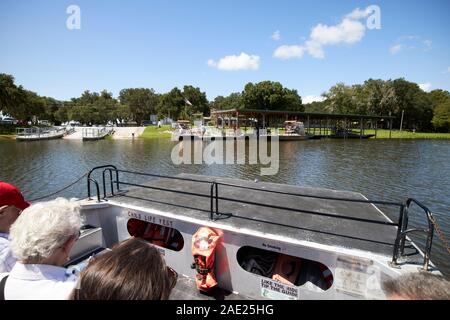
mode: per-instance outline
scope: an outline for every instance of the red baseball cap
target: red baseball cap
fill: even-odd
[[[10,184],[0,181],[0,207],[7,205],[13,205],[18,208],[22,210],[23,210],[29,206],[31,206],[29,202],[25,201],[23,196],[18,188]]]

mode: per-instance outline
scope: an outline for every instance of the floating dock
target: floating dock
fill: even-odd
[[[66,133],[66,128],[50,128],[52,129],[44,128],[34,127],[32,128],[17,128],[16,133],[16,140],[21,141],[30,141],[45,140],[58,139],[63,138]]]
[[[85,141],[92,141],[101,140],[105,138],[108,135],[113,133],[113,128],[104,127],[102,128],[83,128],[82,131],[82,140]]]

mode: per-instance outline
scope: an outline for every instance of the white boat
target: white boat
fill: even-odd
[[[59,139],[63,137],[66,133],[66,128],[56,127],[45,128],[39,127],[33,127],[31,128],[16,128],[16,140],[21,141],[29,141],[44,140]]]
[[[72,253],[72,260],[69,265],[82,265],[91,254],[113,246],[133,235],[144,238],[159,249],[168,264],[178,272],[179,278],[171,299],[208,299],[212,298],[245,299],[385,299],[381,282],[407,273],[425,271],[441,274],[429,259],[433,237],[432,214],[424,205],[413,199],[400,202],[372,201],[359,193],[234,179],[184,174],[171,177],[118,169],[110,164],[92,169],[87,178],[87,198],[80,201],[87,225]],[[218,284],[210,293],[200,293],[195,284],[196,270],[191,267],[194,260],[191,251],[193,234],[201,227],[208,227],[221,236],[215,254],[214,271]],[[137,223],[146,226],[157,226],[170,229],[171,239],[161,244],[130,227]],[[426,230],[408,229],[408,217],[412,205],[418,205],[430,225]],[[284,283],[274,276],[274,266],[282,258],[292,262],[290,274],[296,275]],[[422,251],[407,235],[413,232],[423,232],[428,240]],[[398,214],[392,221],[378,206],[394,208]],[[146,183],[138,184],[135,179],[149,179]]]

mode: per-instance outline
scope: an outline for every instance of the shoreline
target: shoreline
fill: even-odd
[[[392,130],[391,139],[389,136],[389,130],[383,129],[377,130],[377,136],[367,140],[373,140],[381,139],[383,140],[390,139],[421,140],[450,140],[450,133],[417,132]],[[149,126],[142,130],[141,134],[134,137],[136,139],[148,140],[151,139],[171,139],[170,126],[164,126],[160,128]],[[107,140],[133,140],[133,138],[128,135],[120,134],[115,134],[104,139]],[[15,134],[0,134],[0,141],[5,140],[15,140],[16,136]],[[364,134],[374,134],[376,130],[365,130]],[[78,140],[68,137],[64,137],[63,140]]]

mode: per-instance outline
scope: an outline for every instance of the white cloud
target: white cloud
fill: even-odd
[[[391,46],[389,50],[391,54],[394,54],[392,55],[399,53],[401,51],[402,47],[402,45],[401,44],[397,44],[392,46]]]
[[[430,82],[426,82],[428,83],[419,84],[420,89],[421,89],[426,92],[429,92],[430,91],[432,86]]]
[[[250,55],[241,51],[241,55],[232,55],[226,56],[222,58],[217,62],[210,58],[207,62],[208,65],[217,69],[226,71],[249,70],[258,70],[260,65],[260,57],[256,55]]]
[[[310,35],[311,39],[319,44],[324,45],[331,45],[341,43],[346,43],[351,44],[359,41],[363,38],[365,31],[365,26],[361,22],[345,18],[340,24],[333,26],[329,26],[320,24],[313,28]]]
[[[300,58],[303,56],[304,52],[304,48],[300,46],[296,45],[285,45],[278,47],[275,51],[273,55],[274,57],[285,60],[287,59],[296,58]]]
[[[432,50],[432,41],[428,39],[424,40],[422,40],[420,36],[414,35],[409,35],[405,36],[399,37],[395,44],[392,45],[389,50],[392,54],[396,54],[400,52],[401,51],[405,51],[422,50],[426,52]]]
[[[308,41],[307,39],[303,45],[284,45],[277,48],[274,53],[274,57],[282,59],[298,58],[302,57],[304,52],[309,53],[312,57],[320,59],[325,57],[324,46],[343,44],[353,44],[361,41],[365,34],[366,26],[362,23],[359,20],[368,16],[370,13],[369,7],[362,10],[358,8],[345,16],[340,23],[330,26],[320,23],[311,29],[311,31]]]
[[[271,39],[275,41],[279,41],[281,38],[281,34],[279,30],[275,31],[271,36]]]
[[[306,104],[314,102],[320,102],[325,100],[325,98],[321,96],[312,95],[308,95],[302,98],[303,105],[304,104]]]
[[[307,40],[305,44],[305,48],[308,53],[315,58],[319,59],[323,59],[325,56],[325,54],[322,45],[319,43],[311,40]]]
[[[430,40],[425,40],[423,41],[424,47],[425,45],[424,51],[428,51],[432,49],[432,41]]]
[[[351,12],[352,13],[346,15],[346,18],[350,19],[357,20],[364,18],[366,18],[371,12],[368,6],[367,8],[366,8],[362,10],[359,8],[357,8]]]

